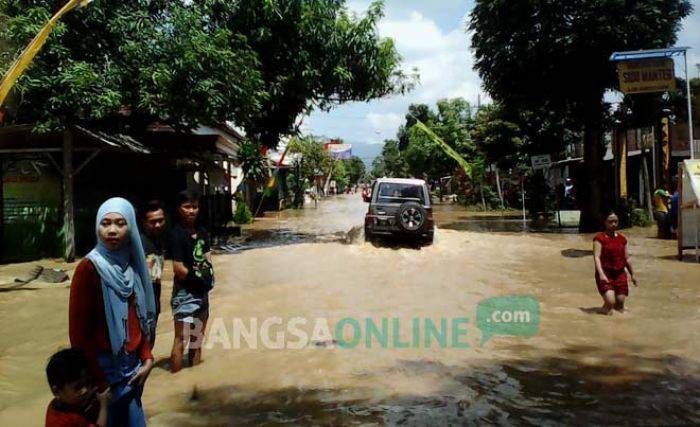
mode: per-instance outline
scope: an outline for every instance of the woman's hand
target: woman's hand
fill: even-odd
[[[600,276],[600,280],[604,283],[609,283],[610,281],[605,274],[601,274]]]
[[[634,275],[630,275],[630,280],[631,278],[632,283],[636,288],[638,285],[637,281]]]
[[[128,385],[143,386],[145,382],[148,377],[153,366],[153,359],[148,359],[143,362],[141,367],[135,375],[129,380]]]

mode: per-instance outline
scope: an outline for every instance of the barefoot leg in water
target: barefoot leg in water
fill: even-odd
[[[616,296],[616,300],[615,304],[614,309],[620,312],[624,312],[625,310],[624,305],[626,297],[624,294],[619,294],[617,295]]]
[[[613,290],[607,290],[603,296],[603,301],[604,303],[599,312],[604,315],[612,315],[612,310],[616,303],[615,294]]]
[[[189,330],[188,325],[181,321],[175,320],[174,325],[175,336],[171,353],[170,366],[171,372],[175,373],[182,369],[183,365],[184,350],[187,346],[189,339],[189,334],[186,334],[185,329]]]
[[[195,319],[195,324],[190,333],[190,344],[188,353],[188,357],[190,361],[190,366],[195,366],[201,363],[202,353],[202,346],[204,339],[206,326],[208,318],[208,314],[204,316],[201,316]]]

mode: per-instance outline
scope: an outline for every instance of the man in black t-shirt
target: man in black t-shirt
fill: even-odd
[[[209,314],[209,292],[214,285],[214,274],[212,266],[211,252],[206,231],[196,225],[199,212],[199,195],[191,191],[183,191],[178,196],[177,208],[178,224],[172,228],[170,249],[173,261],[174,279],[173,294],[171,300],[174,322],[175,338],[171,355],[171,370],[174,374],[182,368],[185,348],[189,346],[188,355],[191,366],[197,365],[201,360],[202,344]]]
[[[166,239],[166,218],[163,205],[159,200],[152,200],[146,204],[142,212],[142,228],[141,239],[148,267],[153,285],[156,308],[156,324],[161,308],[160,298],[161,294],[161,283],[162,279],[165,255]],[[155,341],[155,323],[154,330],[151,334],[151,346],[153,346]]]
[[[211,249],[209,243],[209,237],[206,231],[201,228],[189,229],[178,223],[173,229],[171,233],[171,246],[172,258],[174,262],[181,262],[188,271],[186,278],[175,278],[175,283],[179,286],[196,293],[207,293],[213,286],[213,270],[211,264]]]

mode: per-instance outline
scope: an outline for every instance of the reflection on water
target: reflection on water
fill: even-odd
[[[641,287],[631,287],[627,314],[609,317],[593,314],[601,302],[594,283],[590,235],[458,231],[445,226],[470,220],[471,216],[455,207],[436,207],[437,232],[435,244],[417,249],[401,245],[374,245],[363,242],[361,226],[366,205],[356,195],[323,201],[318,208],[269,215],[246,230],[248,238],[231,254],[214,257],[217,283],[211,295],[211,320],[283,318],[326,318],[331,326],[343,318],[397,318],[406,325],[414,318],[475,318],[477,304],[488,297],[529,294],[541,302],[540,334],[530,338],[499,336],[480,347],[481,333],[472,322],[467,335],[470,348],[369,348],[339,349],[320,341],[299,350],[205,348],[203,364],[172,375],[162,368],[153,370],[143,396],[150,426],[311,425],[543,425],[700,424],[700,323],[698,283],[700,265],[674,261],[675,243],[653,239],[653,229],[629,230],[630,252]],[[45,405],[51,398],[42,370],[49,354],[67,343],[67,288],[53,288],[0,293],[0,425],[42,425]],[[154,354],[158,360],[168,356],[173,338],[172,317],[167,303],[163,304]],[[163,288],[163,302],[171,295],[170,267]]]

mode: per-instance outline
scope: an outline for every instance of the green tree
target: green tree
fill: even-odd
[[[397,140],[389,139],[384,141],[384,144],[381,155],[373,161],[372,170],[372,174],[374,178],[387,177],[393,177],[397,178],[406,177],[410,177],[407,163],[399,148],[399,143]]]
[[[349,178],[346,167],[344,162],[340,161],[334,161],[332,164],[332,171],[331,178],[336,181],[338,190],[340,191],[344,188],[348,186],[349,182]]]
[[[427,122],[422,122],[448,145],[468,161],[473,162],[479,154],[470,137],[471,111],[470,103],[461,98],[444,99],[437,102],[437,112],[426,109],[421,105],[409,107],[406,124],[400,132],[399,138],[404,137],[407,143],[403,153],[409,168],[410,173],[414,176],[433,180],[453,175],[458,166],[457,162],[445,152],[442,146],[415,125],[417,117],[412,115],[411,111],[415,111],[427,118]]]
[[[399,148],[404,151],[408,145],[409,141],[408,129],[409,129],[419,120],[424,123],[427,123],[434,119],[434,114],[427,104],[411,104],[405,117],[405,124],[400,127],[397,134],[397,137],[399,141]]]
[[[262,152],[260,145],[256,142],[246,138],[242,143],[237,155],[237,160],[241,165],[244,174],[246,187],[246,202],[248,206],[252,206],[258,186],[266,181],[269,176],[268,162]]]
[[[349,159],[343,161],[345,168],[347,172],[349,184],[352,185],[358,184],[364,177],[366,173],[366,168],[364,162],[359,157],[354,156]]]
[[[359,17],[348,11],[343,0],[241,0],[235,3],[235,11],[231,11],[230,0],[207,0],[207,4],[214,24],[244,35],[250,47],[257,53],[263,77],[265,97],[260,110],[245,122],[247,134],[270,147],[276,146],[281,135],[295,133],[295,122],[299,116],[316,108],[327,110],[338,104],[349,101],[366,101],[395,93],[402,93],[410,87],[411,81],[400,69],[400,58],[391,39],[380,38],[376,25],[383,14],[381,2],[374,2],[363,16]]]
[[[471,137],[476,145],[477,149],[483,156],[486,164],[497,163],[500,168],[506,169],[512,167],[520,161],[524,150],[524,135],[519,125],[509,120],[502,107],[498,104],[491,104],[479,110],[474,119],[471,130]]]
[[[378,156],[372,160],[372,166],[370,172],[370,179],[374,179],[386,176],[386,169],[385,162],[383,156]]]
[[[303,193],[306,188],[306,183],[313,184],[317,176],[322,175],[330,167],[329,158],[324,148],[322,139],[312,136],[306,136],[299,138],[293,138],[290,142],[290,146],[288,155],[292,157],[292,168],[293,176],[292,183],[294,194],[294,205],[300,207],[303,205]]]
[[[603,145],[601,136],[607,109],[603,96],[605,91],[616,87],[617,81],[614,65],[609,62],[609,56],[614,51],[667,47],[673,44],[682,19],[690,14],[693,6],[686,0],[648,0],[643,2],[618,0],[525,0],[514,2],[499,0],[477,0],[471,14],[469,28],[473,31],[472,44],[476,59],[475,66],[490,94],[509,109],[531,111],[543,111],[553,116],[552,122],[561,124],[563,116],[569,116],[573,130],[583,132],[586,185],[578,189],[583,202],[580,229],[589,231],[599,228],[602,207],[602,193],[601,184]]]
[[[125,127],[130,133],[139,133],[154,121],[164,122],[182,130],[189,130],[203,123],[208,124],[232,120],[240,123],[259,110],[263,96],[262,75],[256,53],[249,48],[244,37],[231,30],[211,25],[210,18],[200,3],[165,2],[157,0],[95,0],[90,6],[76,10],[57,24],[47,43],[14,88],[14,100],[8,110],[8,121],[16,123],[36,123],[36,130],[60,130],[77,123],[87,122],[108,127]],[[0,52],[0,72],[4,72],[19,52],[64,2],[60,0],[0,0],[0,15],[6,20],[0,29],[0,38],[14,48]]]

